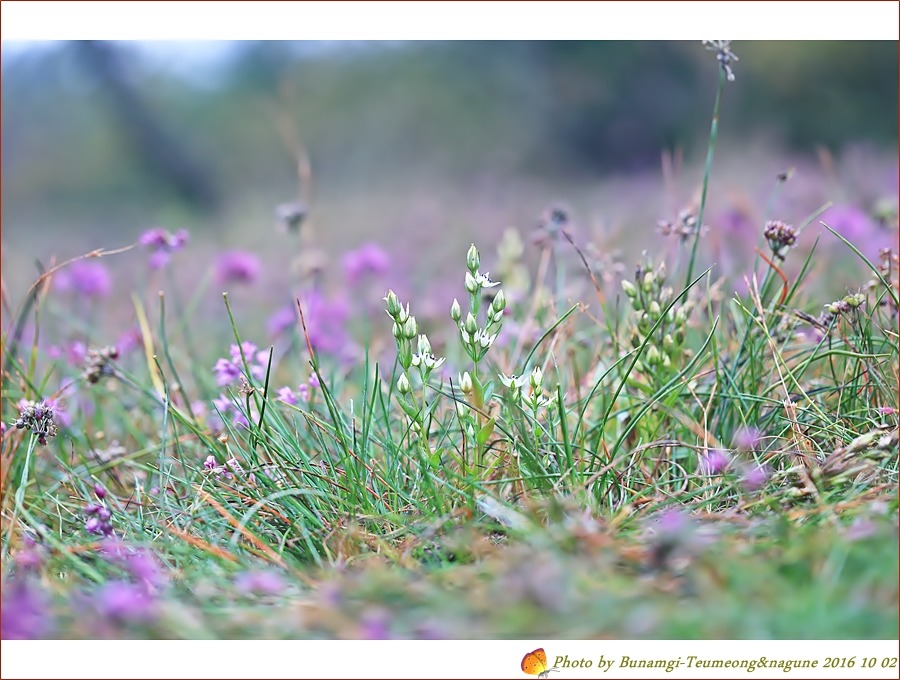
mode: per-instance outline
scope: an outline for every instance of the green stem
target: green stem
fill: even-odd
[[[717,137],[721,98],[726,79],[724,69],[720,68],[718,85],[715,100],[703,179],[700,205],[697,217],[697,226],[688,266],[685,287],[691,282],[703,220],[707,197],[708,184],[711,171],[712,163]]]

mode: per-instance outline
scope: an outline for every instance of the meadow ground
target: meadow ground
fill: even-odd
[[[496,205],[484,207],[484,238],[434,198],[411,224],[398,224],[394,249],[366,242],[331,263],[312,247],[311,233],[328,240],[328,220],[282,205],[279,233],[268,233],[258,251],[222,248],[224,238],[154,227],[123,252],[100,249],[68,262],[42,261],[42,274],[29,289],[21,261],[4,278],[2,441],[3,638],[688,638],[889,639],[898,637],[898,287],[896,159],[883,188],[835,173],[772,173],[761,196],[722,197],[714,168],[740,167],[748,160],[717,148],[714,125],[698,191],[647,198],[647,184],[608,183],[618,211],[640,221],[653,206],[668,205],[667,218],[614,252],[591,216],[551,206],[530,230],[512,228]],[[342,220],[390,219],[372,199],[343,207]],[[508,192],[532,202],[534,190]]]

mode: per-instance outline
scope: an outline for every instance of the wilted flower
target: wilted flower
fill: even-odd
[[[89,349],[87,352],[87,363],[83,375],[86,381],[91,384],[96,384],[104,377],[108,377],[114,375],[114,367],[111,362],[115,361],[119,356],[119,349],[115,346],[107,346],[100,349]]]
[[[217,259],[215,276],[217,283],[221,285],[234,282],[238,283],[251,284],[257,280],[261,271],[261,263],[258,257],[251,253],[240,251],[230,251],[223,254]]]
[[[276,217],[276,221],[278,228],[287,232],[298,232],[307,214],[307,207],[301,202],[295,201],[278,205],[275,211]]]
[[[739,59],[731,50],[731,40],[703,40],[702,43],[706,50],[715,52],[720,66],[729,82],[733,82],[736,78],[731,67],[731,63],[739,61]]]
[[[795,244],[797,239],[797,234],[793,226],[779,220],[771,220],[766,223],[764,231],[764,235],[774,255],[783,258],[785,249]]]
[[[57,427],[54,421],[54,405],[50,400],[36,402],[22,399],[19,403],[20,411],[20,416],[13,424],[19,429],[29,429],[37,438],[39,445],[46,445],[48,440],[57,434]]]

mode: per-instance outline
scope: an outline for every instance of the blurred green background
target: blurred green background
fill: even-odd
[[[370,238],[384,242],[413,237],[412,246],[428,245],[431,233],[451,234],[461,242],[511,226],[530,227],[543,207],[555,200],[568,202],[593,234],[602,229],[651,235],[657,219],[673,217],[699,183],[717,77],[716,57],[695,42],[438,42],[40,43],[4,43],[2,66],[2,165],[4,269],[13,273],[52,252],[72,256],[89,248],[124,246],[149,226],[186,227],[221,244],[265,249],[276,204],[304,196],[322,248],[336,252]],[[896,184],[898,67],[896,42],[736,42],[737,80],[726,87],[714,175],[761,202],[778,171],[807,162],[821,171],[825,160],[855,157],[856,186]],[[664,196],[660,158],[669,152],[689,169],[674,195]],[[296,152],[301,146],[310,161],[311,175],[299,190]],[[713,184],[712,207],[728,187]]]

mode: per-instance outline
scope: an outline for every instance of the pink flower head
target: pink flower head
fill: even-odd
[[[756,491],[762,488],[768,480],[769,476],[769,471],[767,467],[759,465],[754,465],[747,467],[744,471],[742,481],[744,487],[749,491]]]
[[[104,298],[110,293],[112,286],[112,278],[106,266],[99,262],[80,260],[73,263],[68,269],[57,274],[55,281],[56,289],[65,292],[71,291],[89,298]]]
[[[729,458],[725,452],[719,449],[709,449],[700,459],[700,469],[703,474],[710,475],[718,475],[725,471],[729,463]]]
[[[154,601],[147,590],[137,585],[122,581],[109,581],[96,592],[96,605],[101,614],[113,620],[120,621],[147,622],[153,618]]]
[[[240,251],[231,251],[222,254],[217,260],[215,274],[217,283],[221,285],[232,283],[252,284],[257,280],[261,272],[262,266],[258,257],[251,253]]]
[[[819,220],[838,233],[868,256],[875,257],[881,248],[896,245],[896,236],[892,237],[889,231],[883,228],[862,209],[853,205],[846,204],[833,206],[820,215]]]
[[[375,243],[367,243],[358,249],[346,253],[343,259],[343,267],[349,284],[355,286],[362,282],[367,275],[381,275],[387,273],[390,264],[388,254]]]
[[[762,433],[756,427],[742,427],[737,430],[734,435],[734,445],[736,449],[747,451],[757,450],[762,438]]]
[[[291,329],[297,321],[297,314],[295,305],[290,305],[281,308],[270,317],[268,323],[268,331],[271,336],[278,336]]]
[[[3,640],[13,640],[38,639],[46,637],[53,628],[47,597],[32,580],[24,578],[14,578],[3,583],[2,592],[2,607],[0,607],[0,628]]]
[[[297,394],[289,387],[286,386],[281,388],[277,392],[277,400],[278,400],[290,405],[296,405],[298,398]]]
[[[256,570],[242,573],[236,578],[235,583],[237,589],[247,594],[256,595],[277,595],[284,591],[285,585],[283,578],[276,572],[269,570]]]

